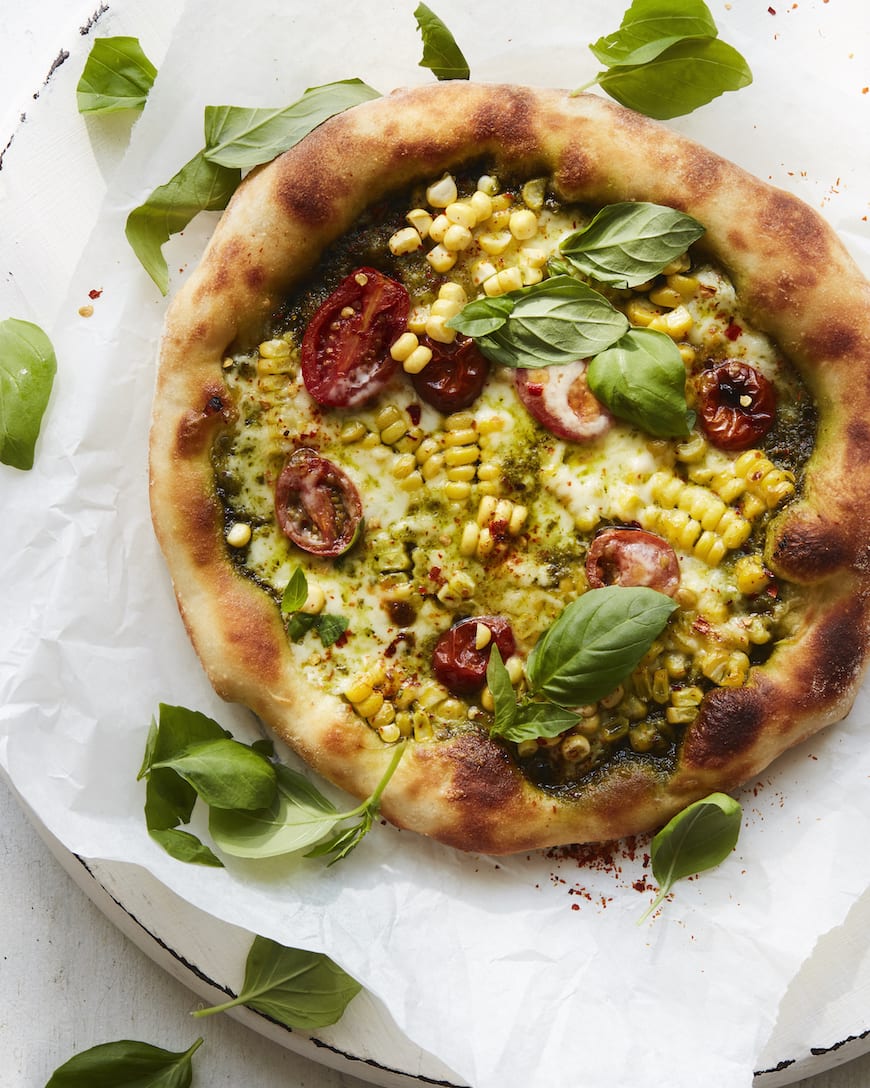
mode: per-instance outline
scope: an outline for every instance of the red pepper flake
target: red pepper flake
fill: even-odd
[[[414,403],[408,406],[407,411],[409,417],[413,425],[419,425],[421,417],[421,405]]]
[[[102,289],[91,289],[88,293],[89,297],[92,301],[102,296]]]
[[[724,331],[726,337],[733,342],[742,334],[742,327],[734,322],[730,322]]]
[[[776,10],[772,7],[768,7],[768,13],[772,15],[776,15]]]

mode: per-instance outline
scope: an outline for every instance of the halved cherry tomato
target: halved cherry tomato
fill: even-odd
[[[405,329],[410,306],[409,296],[404,286],[371,268],[363,267],[350,274],[316,311],[303,336],[301,355],[302,377],[308,393],[322,406],[355,407],[374,399],[386,386],[398,366],[389,353],[391,346]]]
[[[312,554],[328,557],[342,555],[355,542],[362,519],[362,505],[356,487],[341,469],[309,448],[300,448],[291,455],[280,474],[276,487],[276,513],[279,525],[284,534],[300,548]]]
[[[521,401],[533,417],[555,436],[578,442],[590,442],[602,436],[612,426],[613,418],[592,393],[586,380],[587,364],[584,360],[562,365],[555,365],[540,369],[519,369],[516,374],[516,388]]]
[[[741,450],[750,447],[766,435],[773,425],[776,407],[776,394],[773,384],[753,367],[737,360],[729,360],[702,372],[697,380],[699,420],[708,440],[720,449]]]
[[[586,572],[589,585],[593,588],[614,585],[630,587],[649,587],[673,598],[680,586],[680,566],[674,550],[666,540],[648,531],[630,528],[608,528],[599,533],[592,542],[587,555]]]
[[[432,350],[432,358],[422,371],[412,376],[412,382],[417,393],[424,402],[444,413],[451,413],[469,407],[480,395],[487,378],[489,363],[470,338],[460,336],[452,343],[447,345],[422,336],[420,343]]]
[[[454,694],[470,694],[482,688],[486,680],[486,672],[493,642],[498,646],[503,661],[515,653],[515,640],[508,621],[500,616],[482,616],[461,620],[455,624],[439,638],[433,653],[433,671],[437,679]],[[477,649],[477,628],[480,623],[489,628],[493,638],[481,649]]]

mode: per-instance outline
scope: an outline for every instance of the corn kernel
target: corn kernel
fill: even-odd
[[[476,223],[481,223],[490,217],[492,213],[492,201],[490,195],[479,189],[470,196],[469,204],[475,214],[476,219]]]
[[[535,210],[539,210],[543,207],[547,186],[547,182],[546,178],[535,178],[525,183],[522,188],[521,193],[522,198],[527,207]]]
[[[448,320],[456,315],[462,310],[463,304],[456,300],[441,296],[432,303],[430,310],[430,316],[442,317]]]
[[[513,237],[509,230],[494,232],[488,232],[479,236],[478,243],[481,249],[490,256],[499,256],[503,254],[512,243]]]
[[[414,227],[409,226],[396,231],[389,239],[388,244],[390,251],[395,255],[402,255],[413,252],[422,245],[422,239],[417,231]]]
[[[451,501],[464,501],[470,496],[471,490],[470,482],[464,481],[458,481],[450,480],[445,485],[445,495]]]
[[[522,286],[532,286],[542,281],[543,277],[543,270],[540,268],[536,268],[528,266],[522,266]]]
[[[406,373],[413,374],[420,373],[431,360],[432,356],[432,350],[428,347],[424,345],[418,345],[403,362],[403,369]]]
[[[445,208],[445,215],[451,223],[470,229],[476,225],[478,217],[473,207],[470,203],[460,202],[453,202]]]
[[[666,284],[656,287],[650,291],[648,296],[650,301],[655,305],[671,309],[675,308],[681,304],[682,300],[682,295],[676,289]]]
[[[407,326],[409,331],[419,335],[425,332],[425,325],[428,314],[428,307],[422,306],[416,306],[411,309],[407,322]]]
[[[285,358],[290,355],[290,346],[284,339],[272,339],[259,344],[258,350],[261,357],[270,359]]]
[[[464,305],[467,300],[467,295],[461,284],[453,281],[446,281],[439,289],[438,300],[449,300]]]
[[[231,526],[226,535],[226,540],[229,545],[234,548],[240,548],[244,547],[250,542],[252,535],[251,525],[241,522],[236,522]]]
[[[438,181],[430,185],[426,191],[426,199],[430,206],[437,208],[444,208],[456,201],[458,193],[455,181],[450,174],[445,173]]]
[[[642,298],[632,298],[628,303],[626,307],[626,315],[632,324],[638,326],[647,327],[657,317],[661,317],[661,311],[647,300]]]
[[[404,362],[418,346],[419,342],[417,336],[411,332],[405,332],[394,342],[390,349],[390,355],[395,361]]]
[[[514,266],[509,268],[503,269],[483,283],[484,293],[489,297],[494,297],[508,293],[512,291],[521,289],[523,285],[521,271],[518,267]]]
[[[538,221],[535,213],[527,208],[515,210],[510,216],[509,223],[510,233],[518,240],[529,240],[537,234],[538,226]]]
[[[483,175],[478,179],[477,186],[477,190],[492,197],[498,193],[499,189],[499,184],[496,177],[489,175]]]
[[[470,231],[467,227],[456,224],[451,224],[444,234],[442,241],[445,248],[451,252],[460,252],[465,250],[471,245],[472,239],[472,235]]]
[[[513,687],[517,685],[523,677],[524,671],[522,659],[516,655],[511,655],[504,663]]]
[[[443,244],[438,244],[427,253],[426,258],[433,270],[440,273],[444,273],[450,270],[456,264],[457,258],[456,252],[450,251]]]
[[[431,339],[441,343],[449,344],[455,340],[457,334],[456,330],[448,327],[446,323],[449,318],[431,313],[426,323],[426,333]]]
[[[416,208],[408,212],[405,218],[408,223],[416,230],[420,237],[424,239],[428,236],[433,220],[429,212],[421,208]]]
[[[353,420],[344,424],[340,433],[340,439],[343,444],[350,444],[360,441],[366,435],[366,427],[361,420]]]
[[[475,647],[478,651],[483,649],[492,641],[492,632],[489,626],[484,623],[477,623],[475,630]]]
[[[472,283],[476,286],[480,286],[491,277],[496,275],[497,271],[496,267],[491,262],[484,260],[478,260],[471,265],[471,277]]]
[[[311,615],[316,615],[323,611],[326,600],[325,593],[321,586],[316,583],[309,583],[308,588],[308,593],[305,601],[300,610],[302,612]]]
[[[684,306],[681,305],[667,313],[651,319],[648,324],[649,329],[663,332],[675,340],[683,338],[693,326],[693,319],[690,313]]]
[[[572,734],[564,739],[561,745],[561,756],[569,762],[579,762],[587,758],[591,751],[591,745],[589,739],[581,734]]]
[[[444,237],[451,224],[446,215],[442,213],[434,218],[429,230],[429,238],[434,242],[439,243],[443,242]]]
[[[371,684],[366,680],[362,678],[357,678],[344,692],[345,698],[351,703],[356,705],[363,702],[373,694],[373,689]]]

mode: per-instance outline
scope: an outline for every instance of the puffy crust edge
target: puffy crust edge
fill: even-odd
[[[821,427],[801,498],[771,524],[767,559],[780,576],[806,584],[808,604],[791,639],[778,645],[767,664],[753,669],[746,688],[711,692],[687,735],[670,774],[639,762],[612,765],[575,798],[552,795],[530,786],[498,744],[475,732],[462,733],[448,742],[410,746],[382,800],[387,819],[461,849],[498,854],[573,842],[599,841],[654,829],[691,800],[751,779],[783,751],[848,713],[866,667],[870,637],[870,553],[866,523],[870,465],[870,288],[825,220],[806,205],[677,133],[595,96],[509,86],[443,83],[397,92],[332,119],[275,162],[250,174],[229,204],[198,266],[170,306],[160,355],[150,444],[151,500],[154,526],[171,574],[181,615],[212,683],[224,698],[245,704],[319,772],[358,797],[371,792],[386,766],[390,751],[338,698],[321,695],[296,675],[275,603],[233,567],[223,541],[222,513],[212,479],[209,448],[233,410],[221,377],[221,361],[228,347],[310,271],[325,246],[350,226],[372,197],[486,157],[507,173],[551,173],[563,199],[597,202],[644,199],[681,208],[706,224],[705,247],[729,272],[755,323],[772,336],[800,370],[820,407]]]

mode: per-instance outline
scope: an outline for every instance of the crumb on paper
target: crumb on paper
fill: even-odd
[[[94,311],[94,307],[89,304],[79,307],[78,312],[79,316],[86,318],[93,316]]]

